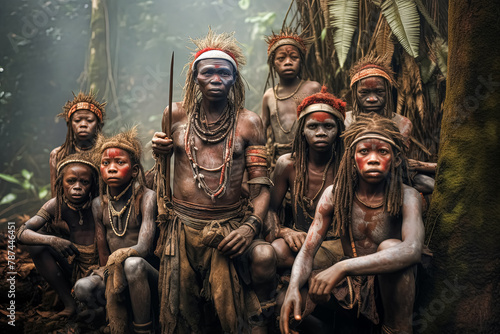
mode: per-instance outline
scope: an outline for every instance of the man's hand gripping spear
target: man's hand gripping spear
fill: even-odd
[[[161,258],[162,251],[164,250],[165,242],[167,235],[167,226],[161,226],[167,224],[173,218],[172,209],[172,196],[170,184],[171,164],[171,154],[167,154],[165,155],[155,155],[156,163],[156,175],[155,179],[156,183],[158,210],[158,214],[157,221],[160,228],[160,235],[155,253],[155,255]],[[163,125],[162,130],[166,135],[167,138],[171,138],[172,116],[173,82],[174,51],[172,52],[170,71],[169,88],[168,117]]]

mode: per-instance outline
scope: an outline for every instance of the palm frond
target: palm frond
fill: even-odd
[[[437,36],[441,36],[439,29],[432,18],[431,17],[427,9],[424,5],[421,0],[414,0],[421,14],[425,19],[432,29]]]
[[[420,35],[420,19],[415,2],[412,0],[387,0],[382,3],[381,8],[383,14],[397,39],[403,47],[412,57],[416,58],[418,55]]]
[[[330,23],[334,29],[334,45],[341,69],[344,65],[351,45],[351,41],[358,24],[358,12],[359,0],[330,0],[328,3],[330,18]]]

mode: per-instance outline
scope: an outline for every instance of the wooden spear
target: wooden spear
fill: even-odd
[[[166,129],[163,129],[167,136],[167,138],[171,139],[172,115],[172,111],[173,89],[173,79],[174,57],[174,52],[172,52],[170,69],[169,96],[168,105],[169,115],[167,124],[165,124]],[[172,154],[169,154],[166,158],[166,172],[165,179],[166,187],[165,191],[166,191],[165,195],[167,199],[167,202],[171,202],[172,197],[170,183],[170,174],[171,168],[170,163]]]

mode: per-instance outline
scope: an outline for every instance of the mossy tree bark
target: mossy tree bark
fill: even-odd
[[[98,99],[104,100],[108,102],[107,107],[107,111],[117,112],[117,116],[121,118],[121,113],[119,108],[117,99],[116,76],[116,49],[119,20],[119,7],[116,0],[92,0],[91,29],[91,37],[90,41],[86,83],[87,90],[92,90],[96,92]]]
[[[496,2],[487,0],[471,0],[467,1],[450,1],[448,14],[449,24],[449,35],[448,78],[445,105],[442,124],[436,188],[432,200],[427,222],[430,247],[434,252],[433,272],[424,291],[425,302],[415,309],[413,320],[417,332],[440,333],[500,333],[500,327],[500,225],[500,177],[499,173],[500,135],[500,53],[499,49],[500,35],[500,10]]]

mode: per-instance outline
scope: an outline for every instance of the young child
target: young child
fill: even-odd
[[[268,62],[272,86],[264,93],[262,104],[262,112],[261,116],[268,135],[268,145],[271,157],[271,165],[273,168],[280,155],[291,152],[292,143],[297,125],[297,107],[304,98],[320,91],[321,85],[315,81],[304,80],[305,72],[305,58],[309,41],[288,29],[286,29],[277,34],[272,34],[265,39],[268,45]],[[279,78],[279,82],[275,87],[274,80],[276,73]]]
[[[89,271],[89,267],[97,264],[97,254],[94,236],[95,227],[91,209],[91,200],[97,193],[97,170],[93,164],[90,155],[79,153],[69,156],[61,161],[57,167],[55,185],[56,197],[45,203],[35,216],[30,219],[18,230],[17,237],[20,243],[28,245],[29,252],[38,271],[47,281],[59,296],[64,305],[64,309],[60,312],[53,316],[54,319],[64,317],[68,318],[75,314],[77,304],[71,295],[71,289],[76,280],[86,275]]]
[[[293,219],[292,228],[285,227],[282,221],[274,224],[279,226],[277,238],[272,244],[277,254],[279,269],[291,268],[296,255],[304,242],[308,231],[313,219],[316,206],[325,188],[332,184],[344,152],[343,142],[340,137],[344,130],[345,103],[326,91],[324,86],[321,91],[304,99],[297,109],[298,119],[298,125],[291,153],[283,155],[278,159],[273,180],[274,184],[271,194],[270,208],[267,218],[278,222],[277,214],[288,189],[292,195]],[[339,259],[342,255],[341,245],[339,240],[330,236],[329,240],[323,242],[320,252],[321,256],[316,255],[317,266],[321,268],[321,263],[335,258]]]
[[[87,151],[93,148],[97,134],[101,132],[105,113],[105,108],[106,103],[101,103],[97,101],[93,92],[86,94],[81,92],[71,101],[69,101],[63,106],[63,112],[57,116],[65,119],[67,124],[67,132],[65,142],[60,146],[52,150],[49,161],[51,186],[52,196],[55,196],[56,167],[61,160],[70,154],[83,151]]]
[[[383,309],[382,333],[412,332],[411,318],[415,293],[414,265],[420,262],[424,233],[420,195],[415,189],[402,183],[407,162],[404,153],[403,137],[395,123],[384,117],[375,115],[371,117],[358,116],[356,121],[344,134],[346,151],[333,186],[326,189],[318,205],[313,223],[293,266],[291,280],[281,312],[280,327],[283,333],[289,333],[290,313],[298,321],[302,319],[301,310],[304,306],[300,290],[310,277],[313,265],[313,258],[332,223],[335,232],[340,235],[344,253],[349,258],[336,263],[309,279],[309,295],[315,302],[327,302],[338,305],[346,309],[352,309],[375,324],[379,324],[379,313],[376,306],[376,295],[380,298]]]
[[[75,294],[77,299],[91,306],[102,295],[105,288],[107,315],[110,323],[111,333],[123,333],[127,331],[128,325],[127,307],[125,296],[130,295],[129,307],[132,311],[134,331],[142,333],[154,333],[154,325],[152,321],[152,301],[157,296],[158,278],[158,271],[149,263],[155,234],[156,202],[156,193],[146,188],[143,168],[140,162],[142,151],[141,144],[137,138],[137,132],[135,128],[110,138],[99,137],[95,150],[100,166],[100,198],[94,199],[92,209],[96,225],[96,234],[100,265],[105,267],[104,276],[94,275],[79,280],[75,285]]]
[[[396,123],[403,137],[405,146],[410,147],[413,124],[408,118],[395,112],[396,109],[394,105],[393,92],[395,85],[394,74],[389,65],[387,57],[376,57],[371,53],[358,61],[350,70],[351,81],[350,85],[352,97],[353,111],[346,113],[345,125],[347,130],[359,115],[367,115],[370,113],[374,113],[392,120]],[[435,182],[433,178],[427,174],[435,174],[437,163],[432,163],[408,159],[409,166],[412,174],[413,187],[424,194],[429,194],[433,192]]]
[[[298,119],[298,125],[292,148],[292,152],[281,156],[277,162],[273,180],[274,184],[271,193],[271,201],[267,219],[275,221],[268,225],[279,226],[276,240],[271,243],[277,254],[278,266],[278,271],[282,276],[283,287],[278,293],[277,303],[282,302],[287,286],[286,282],[296,256],[303,244],[313,219],[316,206],[325,188],[332,184],[344,152],[343,142],[340,137],[344,130],[345,103],[326,91],[324,86],[321,91],[304,99],[297,109]],[[342,246],[339,238],[329,235],[322,243],[314,259],[314,268],[324,268],[339,260],[342,256]],[[290,191],[293,211],[293,223],[286,227],[283,221],[278,221],[278,212],[287,191]],[[305,331],[314,331],[314,325],[319,321],[312,317],[308,317],[306,322],[301,325],[301,329]]]

